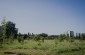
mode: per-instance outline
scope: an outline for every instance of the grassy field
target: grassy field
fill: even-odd
[[[75,40],[74,42],[70,42],[66,41],[60,42],[57,40],[58,41],[52,40],[45,40],[44,42],[38,41],[40,42],[37,42],[33,40],[26,40],[22,43],[19,43],[16,39],[13,43],[7,44],[3,44],[3,48],[0,48],[0,54],[3,55],[8,55],[4,53],[9,52],[10,52],[14,53],[18,55],[85,55],[85,41]]]

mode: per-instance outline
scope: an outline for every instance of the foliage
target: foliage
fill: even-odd
[[[85,33],[81,33],[80,35],[80,39],[83,40],[85,40]]]
[[[66,39],[66,35],[65,34],[61,34],[58,38],[60,42],[64,41]]]
[[[23,37],[20,37],[19,35],[18,40],[19,43],[25,42],[24,41]]]
[[[4,16],[2,21],[1,25],[2,23],[0,34],[0,44],[1,46],[4,42],[5,37],[6,39],[6,20]]]
[[[38,36],[41,36],[45,38],[46,37],[48,37],[48,34],[44,33],[40,33],[42,34],[38,34]]]
[[[31,35],[32,39],[35,35],[33,32]]]
[[[32,40],[24,40],[24,44],[23,45],[18,42],[17,40],[14,40],[14,42],[8,45],[8,44],[5,44],[3,45],[3,48],[8,48],[9,49],[10,48],[11,51],[11,47],[13,50],[16,49],[17,52],[17,49],[19,49],[22,50],[22,53],[25,49],[28,53],[30,49],[30,51],[38,51],[39,50],[40,52],[38,52],[39,54],[40,52],[44,51],[45,53],[46,51],[50,53],[49,55],[52,54],[52,55],[56,55],[56,54],[59,55],[59,54],[68,53],[69,54],[70,51],[73,54],[73,52],[78,51],[78,52],[82,50],[84,50],[85,53],[85,40],[83,40],[81,43],[79,40],[76,40],[74,42],[68,42],[68,41],[59,42],[59,41],[57,42],[57,46],[55,46],[55,43],[54,40],[45,40],[44,43],[40,43]],[[46,55],[46,53],[44,55]],[[82,54],[83,54],[83,51]],[[38,45],[38,44],[40,44]],[[6,50],[6,49],[5,49]],[[36,53],[36,52],[35,52]],[[31,53],[30,53],[31,54]],[[43,54],[42,55],[43,55]],[[76,54],[77,55],[77,54]]]
[[[74,42],[74,38],[73,37],[69,37],[69,41],[68,39],[69,42]]]
[[[1,35],[0,37],[0,45],[1,47],[3,43],[3,39]]]
[[[28,38],[27,34],[24,34],[24,39],[27,39]]]
[[[2,35],[4,39],[6,36],[6,20],[4,16],[1,24],[2,24],[2,34],[4,35]]]
[[[51,35],[47,36],[49,35],[45,33],[38,34],[36,35],[32,33],[32,34],[28,32],[28,34],[23,34],[19,33],[17,36],[18,29],[15,27],[15,23],[14,23],[10,21],[6,22],[6,21],[4,18],[2,21],[2,27],[1,25],[2,29],[0,33],[0,47],[3,46],[3,48],[8,48],[23,49],[35,49],[47,51],[53,51],[51,53],[55,52],[55,54],[58,53],[56,54],[60,53],[69,52],[83,50],[85,49],[85,41],[84,43],[85,39],[85,33],[80,33],[79,37],[80,41],[76,39],[73,37],[69,37],[69,35],[62,34],[58,36],[59,35]],[[32,38],[36,41],[34,41],[31,39]],[[26,39],[29,38],[29,40]],[[47,38],[49,39],[46,39]]]
[[[17,37],[19,43],[23,43],[24,41],[24,39],[22,35],[21,34],[20,32],[19,35]]]
[[[32,33],[27,32],[29,33],[27,35],[29,39],[31,35],[31,34]]]
[[[49,34],[48,39],[55,39],[59,37],[58,35],[50,35]]]
[[[41,38],[42,42],[44,42],[44,37]]]
[[[2,32],[0,32],[0,46],[2,46],[3,42]]]
[[[14,36],[14,38],[16,38],[18,30],[17,29],[16,27],[15,29],[15,23],[14,23],[10,21],[9,20],[6,24],[6,34],[9,39],[11,37],[9,36]]]
[[[40,41],[41,37],[38,35],[37,34],[34,38],[35,41]]]
[[[56,38],[54,39],[55,43],[55,47],[58,43],[58,38]]]

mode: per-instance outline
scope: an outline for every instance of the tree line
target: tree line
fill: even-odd
[[[73,39],[76,39],[85,40],[85,33],[79,33],[79,35],[75,37],[71,37],[68,35],[63,34],[57,35],[49,35],[45,33],[36,34],[28,32],[28,34],[24,34],[18,33],[18,28],[16,28],[16,24],[11,21],[6,21],[6,20],[4,17],[1,23],[0,30],[0,45],[2,45],[2,44],[7,42],[9,45],[8,40],[10,43],[13,42],[16,38],[18,41],[19,42],[24,42],[25,39],[29,40],[30,39],[34,39],[36,41],[40,41],[41,39],[43,43],[44,41],[44,39],[57,39],[61,41],[65,40],[69,40],[73,41]]]

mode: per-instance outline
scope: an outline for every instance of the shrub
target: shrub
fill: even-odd
[[[74,38],[72,37],[70,37],[69,40],[69,42],[74,42]]]
[[[64,34],[61,34],[58,38],[60,42],[64,41],[66,37]]]
[[[40,43],[39,41],[38,46],[41,46],[41,42]]]
[[[44,41],[44,37],[43,36],[41,40],[42,40],[43,43]]]
[[[0,45],[1,47],[3,43],[3,39],[0,35]]]
[[[35,41],[39,41],[40,40],[40,36],[35,36],[34,39]]]
[[[19,43],[24,42],[24,40],[22,36],[19,36],[18,38],[18,42],[21,42]]]

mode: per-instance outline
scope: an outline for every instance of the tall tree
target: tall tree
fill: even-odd
[[[3,17],[2,21],[1,25],[2,23],[2,34],[4,35],[2,35],[4,39],[6,36],[6,19],[5,18],[7,17]]]
[[[15,28],[15,23],[11,22],[11,21],[9,21],[6,23],[6,34],[9,39],[10,36],[14,38],[17,35],[18,29],[17,28]],[[13,36],[14,36],[14,37]]]
[[[6,37],[6,19],[5,18],[7,17],[3,17],[1,24],[2,24],[0,34],[0,45],[2,45],[3,44]]]

